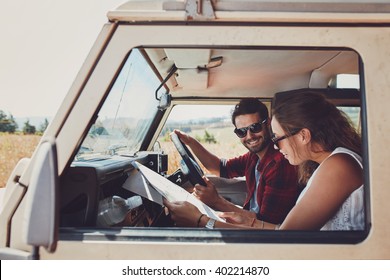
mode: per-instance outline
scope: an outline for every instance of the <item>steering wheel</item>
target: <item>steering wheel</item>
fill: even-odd
[[[198,163],[196,161],[194,157],[188,148],[181,140],[178,136],[178,135],[174,133],[171,135],[171,139],[180,155],[182,158],[189,171],[188,176],[190,181],[193,185],[198,184],[205,186],[206,186],[206,184],[202,177],[204,174]]]

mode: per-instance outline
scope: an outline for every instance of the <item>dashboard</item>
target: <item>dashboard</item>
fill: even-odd
[[[60,227],[97,227],[97,219],[99,202],[107,197],[118,196],[125,199],[138,195],[121,187],[134,169],[132,162],[137,161],[165,177],[167,170],[167,154],[149,152],[141,152],[133,156],[114,156],[79,162],[75,160],[60,178]],[[168,226],[172,224],[169,218],[165,213],[163,206],[141,197],[142,203],[130,211],[124,220],[114,226],[146,227],[157,226]]]

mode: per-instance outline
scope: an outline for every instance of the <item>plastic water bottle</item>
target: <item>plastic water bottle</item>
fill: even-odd
[[[121,222],[125,219],[128,212],[132,209],[142,205],[142,200],[140,196],[134,196],[127,199],[117,196],[112,196],[104,199],[99,202],[98,214],[97,221],[97,225],[100,226],[107,227],[112,226]]]

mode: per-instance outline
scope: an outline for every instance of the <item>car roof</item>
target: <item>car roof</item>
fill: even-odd
[[[302,0],[300,1],[284,0],[214,0],[202,1],[202,5],[197,6],[197,0],[162,0],[140,1],[135,0],[126,2],[107,13],[108,19],[113,22],[123,21],[128,22],[151,21],[202,21],[206,20],[243,22],[247,21],[264,22],[352,22],[358,21],[367,22],[389,22],[390,4],[388,0],[324,0]]]
[[[152,47],[141,49],[144,56],[163,81],[176,66],[175,74],[170,77],[165,84],[173,98],[195,97],[200,98],[215,98],[258,97],[271,98],[276,92],[306,88],[328,88],[330,83],[340,74],[359,74],[359,55],[349,48],[327,49],[311,48],[301,49],[292,47],[283,49],[277,48],[261,49],[216,46],[212,48],[205,46],[183,46],[183,48],[168,46],[166,47]],[[331,27],[335,23],[344,25],[360,23],[390,23],[390,1],[323,1],[316,0],[294,1],[285,0],[279,1],[233,0],[202,1],[202,8],[199,13],[195,0],[179,0],[173,1],[161,0],[151,1],[129,1],[108,12],[109,21],[127,25],[148,24],[168,25],[172,22],[212,22],[219,24],[241,25],[249,22],[253,24],[284,23],[294,26],[301,24],[324,24]],[[167,36],[173,36],[166,27]]]

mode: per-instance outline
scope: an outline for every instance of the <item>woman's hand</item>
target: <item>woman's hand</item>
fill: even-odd
[[[223,213],[219,213],[219,215],[220,217],[225,219],[228,223],[244,226],[252,227],[254,223],[255,219],[253,216],[254,215],[246,215],[242,213],[232,212],[221,212]]]
[[[185,201],[182,201],[170,202],[164,198],[163,201],[165,206],[168,208],[171,215],[172,220],[175,221],[175,222],[177,226],[190,227],[197,227],[197,222],[201,214],[197,207],[190,203]]]

